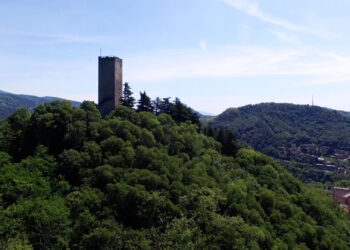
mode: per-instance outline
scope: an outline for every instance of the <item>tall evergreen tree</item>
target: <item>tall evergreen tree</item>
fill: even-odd
[[[171,112],[172,103],[170,101],[170,97],[166,98],[163,98],[163,99],[160,104],[159,107],[159,113],[163,113],[170,114]]]
[[[179,98],[176,97],[174,102],[172,106],[172,115],[173,119],[179,123],[182,122],[184,122],[188,119],[186,119],[189,113],[187,107],[183,104],[182,103]]]
[[[161,102],[162,102],[160,98],[158,97],[153,101],[152,101],[154,109],[154,114],[156,115],[160,114],[161,110],[160,107],[161,109]]]
[[[189,121],[194,124],[198,124],[199,126],[199,117],[197,113],[195,112],[190,108],[181,102],[179,98],[175,98],[175,100],[172,104],[171,109],[171,115],[174,120],[178,123]]]
[[[237,153],[239,146],[236,138],[233,132],[231,131],[225,130],[224,133],[224,140],[220,143],[222,143],[222,154],[228,155],[229,156],[233,156]]]
[[[121,104],[124,106],[128,107],[133,108],[135,103],[135,98],[132,96],[133,92],[132,92],[130,87],[128,83],[129,82],[125,82],[124,84],[123,95],[121,98]]]
[[[140,92],[140,98],[138,102],[137,109],[137,111],[144,111],[153,112],[153,108],[154,110],[150,97],[148,96],[147,95],[145,91],[143,92],[144,93]]]

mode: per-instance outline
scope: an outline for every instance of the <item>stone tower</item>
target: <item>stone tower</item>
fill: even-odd
[[[122,96],[122,59],[115,57],[99,57],[99,61],[98,72],[99,72],[98,81],[99,94],[98,101],[98,106],[102,116],[106,116],[120,103],[120,99]]]

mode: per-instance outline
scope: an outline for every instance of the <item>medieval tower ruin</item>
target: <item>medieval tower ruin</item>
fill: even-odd
[[[120,99],[122,96],[122,59],[115,57],[98,57],[98,62],[98,106],[102,116],[106,116],[120,103]]]

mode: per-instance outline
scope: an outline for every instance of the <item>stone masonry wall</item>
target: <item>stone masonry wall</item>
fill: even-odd
[[[98,106],[103,117],[108,114],[120,103],[120,99],[122,95],[122,60],[117,57],[99,57],[99,84],[98,90],[99,88],[99,93]]]

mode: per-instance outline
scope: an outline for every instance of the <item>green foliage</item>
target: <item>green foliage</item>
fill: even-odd
[[[121,104],[124,106],[131,108],[133,108],[135,103],[135,98],[132,96],[133,92],[132,92],[130,87],[128,83],[126,81],[124,84],[123,92],[121,100]]]
[[[266,103],[257,105],[250,105],[237,109],[228,109],[209,123],[215,127],[223,127],[234,130],[239,138],[250,145],[252,145],[257,149],[274,156],[279,156],[280,152],[280,147],[287,146],[314,143],[321,146],[330,146],[336,148],[350,148],[349,140],[350,134],[350,120],[346,117],[335,111],[313,106],[303,105],[283,104]]]
[[[175,100],[172,104],[170,108],[170,114],[175,121],[179,123],[189,121],[192,123],[197,124],[199,124],[199,118],[198,114],[181,102],[179,98],[175,98]],[[162,112],[161,108],[159,112],[162,113],[163,111]],[[168,106],[166,105],[162,105],[166,107]]]
[[[158,97],[152,101],[149,96],[147,96],[146,92],[140,92],[140,98],[137,103],[137,111],[140,112],[145,111],[152,112],[156,115],[165,114],[169,114],[176,123],[189,122],[199,125],[199,115],[193,110],[189,107],[182,103],[179,98],[175,98],[173,102],[170,101],[170,97],[161,99]],[[123,95],[121,99],[121,104],[126,107],[133,108],[135,100],[132,96],[131,88],[127,82],[124,85]],[[122,108],[118,110],[111,113],[110,116],[115,116],[116,111],[120,115],[124,116],[127,115],[131,115],[124,109]],[[135,120],[132,121],[135,122]]]
[[[238,148],[232,136],[224,133],[223,142],[233,150],[222,155],[219,151],[226,147],[210,137],[198,133],[198,126],[185,121],[177,125],[169,114],[162,113],[157,116],[147,112],[136,112],[124,106],[118,106],[106,119],[102,119],[93,103],[85,102],[78,109],[65,102],[53,102],[38,106],[32,115],[22,110],[0,124],[1,145],[0,162],[0,248],[9,249],[313,249],[350,249],[350,224],[346,216],[323,190],[303,184],[292,176],[272,159],[249,148]]]
[[[221,153],[228,156],[235,156],[235,155],[240,147],[236,137],[233,132],[227,129],[219,128],[221,129],[214,129],[210,126],[206,126],[202,128],[202,132],[206,135],[212,137],[216,140],[221,143],[222,146]]]
[[[10,163],[11,162],[11,158],[10,155],[6,154],[8,153],[2,152],[0,150],[0,168],[1,168]]]
[[[41,97],[26,95],[18,94],[14,94],[6,92],[0,90],[0,120],[5,119],[11,115],[12,113],[21,108],[26,108],[30,110],[31,111],[38,105],[42,103],[49,102],[55,100],[62,100],[62,99],[54,97]],[[74,106],[78,106],[81,104],[78,102],[71,101]]]
[[[143,92],[144,93],[140,92],[140,98],[137,105],[137,111],[144,111],[153,112],[153,106],[151,100],[149,96],[148,97],[145,91]]]
[[[264,103],[256,105],[249,105],[239,108],[230,108],[218,116],[208,122],[211,127],[216,128],[209,131],[204,131],[207,135],[212,136],[216,129],[223,129],[234,132],[238,139],[243,142],[266,154],[279,159],[290,161],[286,166],[295,176],[304,181],[334,182],[343,179],[350,179],[346,175],[334,173],[331,175],[314,167],[317,162],[317,158],[321,156],[333,156],[335,150],[344,150],[350,152],[350,118],[342,113],[337,111],[315,106],[286,104]],[[345,161],[340,161],[341,165],[345,164],[348,169],[350,165]],[[219,136],[214,137],[224,145]]]

